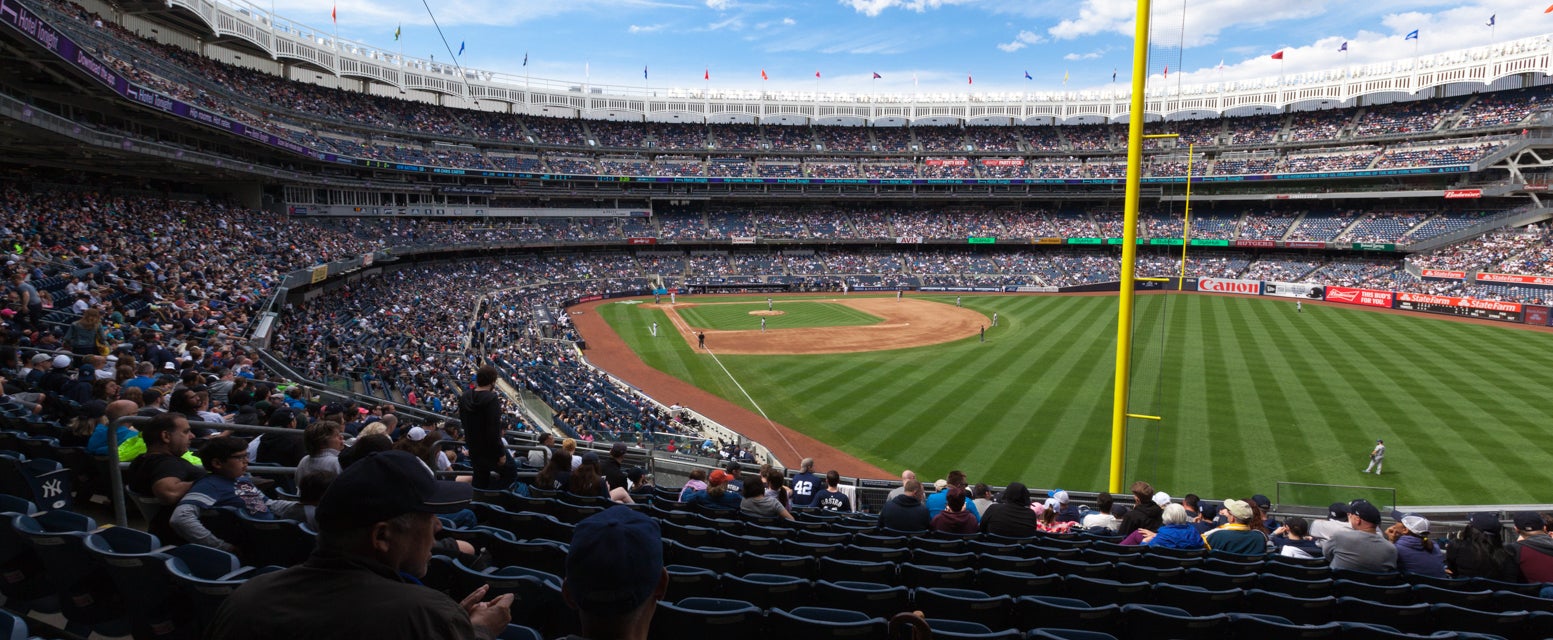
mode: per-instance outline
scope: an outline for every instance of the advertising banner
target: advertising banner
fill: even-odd
[[[1549,185],[1545,183],[1526,183],[1521,188],[1522,191],[1531,192],[1545,192],[1549,190]]]
[[[1122,245],[1124,241],[1124,238],[1107,238],[1104,244],[1111,245]],[[1144,245],[1147,241],[1143,238],[1136,238],[1136,244],[1140,245]]]
[[[1550,325],[1550,312],[1550,308],[1542,306],[1524,305],[1524,322],[1531,325],[1546,326]]]
[[[1399,293],[1397,297],[1397,308],[1401,309],[1441,314],[1480,318],[1520,323],[1523,319],[1522,305],[1518,303],[1413,293]]]
[[[1393,307],[1394,293],[1389,291],[1354,288],[1338,286],[1326,286],[1325,291],[1325,300],[1342,303],[1385,308]]]
[[[1235,240],[1232,245],[1236,247],[1259,248],[1273,248],[1277,246],[1276,241],[1270,240]]]
[[[730,236],[731,244],[738,245],[751,245],[756,244],[758,238],[753,236]]]
[[[1518,284],[1547,287],[1553,287],[1553,276],[1535,276],[1493,273],[1479,273],[1476,278],[1480,282],[1488,282]]]
[[[1296,283],[1263,281],[1262,295],[1317,300],[1323,300],[1325,288],[1319,285]]]
[[[1291,248],[1323,249],[1327,247],[1327,242],[1315,241],[1290,241],[1285,243],[1284,247]]]
[[[924,164],[928,166],[939,166],[962,167],[968,166],[968,161],[964,159],[936,159],[930,158],[924,160]]]
[[[1466,271],[1434,269],[1423,269],[1421,272],[1421,277],[1431,279],[1440,279],[1461,280],[1466,278]]]
[[[1214,278],[1201,278],[1198,282],[1198,290],[1206,292],[1257,295],[1261,293],[1261,281],[1233,280]]]
[[[1100,238],[1066,238],[1066,244],[1071,245],[1099,245],[1104,244],[1104,240]]]
[[[1396,245],[1392,243],[1352,243],[1352,250],[1357,251],[1396,251]]]
[[[1032,239],[1032,244],[1047,245],[1060,245],[1064,242],[1062,238],[1052,237],[1045,237],[1043,238],[1036,238]]]
[[[923,238],[918,236],[913,236],[911,237],[896,237],[896,244],[923,244]]]
[[[1180,238],[1154,238],[1149,240],[1149,246],[1183,246],[1183,240]]]
[[[1481,189],[1449,189],[1444,192],[1444,199],[1475,199],[1483,197]]]
[[[1230,246],[1230,241],[1221,239],[1191,239],[1189,243],[1191,247],[1202,246],[1227,247]]]
[[[1046,286],[1018,285],[1020,286],[1008,287],[1004,290],[1011,292],[1028,293],[1055,293],[1060,290],[1056,287]]]
[[[657,244],[657,238],[653,237],[633,237],[628,239],[628,244],[633,245],[652,245]]]
[[[994,167],[1013,167],[1022,166],[1026,163],[1022,158],[1002,159],[989,159],[980,160],[983,166]]]
[[[996,244],[996,238],[992,237],[968,237],[967,240],[968,244]]]

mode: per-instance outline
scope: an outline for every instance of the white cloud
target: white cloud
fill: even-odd
[[[1046,42],[1046,38],[1036,33],[1026,30],[1022,30],[1017,35],[1015,39],[1011,42],[998,44],[997,48],[1005,52],[1012,53],[1025,48],[1030,45]]]
[[[705,0],[705,3],[708,8],[719,11],[724,11],[732,5],[732,0]]]
[[[726,29],[733,31],[738,31],[744,27],[744,22],[740,17],[735,16],[720,21],[708,24],[705,30],[710,31],[717,31]]]
[[[966,4],[976,0],[839,0],[841,4],[852,7],[856,12],[862,13],[870,17],[877,16],[887,9],[896,8],[922,13],[929,9],[937,9],[943,6]]]
[[[1109,48],[1105,48],[1084,53],[1068,53],[1063,56],[1063,60],[1074,61],[1091,60],[1101,58],[1109,52]]]
[[[781,20],[782,24],[787,26],[791,26],[796,25],[796,21],[792,18],[788,17]]]
[[[1184,0],[1163,0],[1153,4],[1152,23],[1157,26],[1164,20],[1170,23],[1170,29],[1156,29],[1153,39],[1156,45],[1165,44],[1192,47],[1214,43],[1221,32],[1235,27],[1264,25],[1285,20],[1308,18],[1325,13],[1325,0],[1311,0],[1306,2],[1270,3],[1260,0],[1194,0],[1185,13],[1184,29],[1179,28]],[[1065,19],[1047,30],[1051,37],[1064,40],[1105,33],[1133,36],[1135,9],[1134,4],[1115,0],[1084,0],[1077,17]]]
[[[650,33],[662,30],[666,26],[662,24],[648,25],[645,26],[632,24],[628,28],[628,32],[633,34],[644,33]]]

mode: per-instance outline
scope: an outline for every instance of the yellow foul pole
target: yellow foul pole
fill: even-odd
[[[1109,492],[1116,494],[1123,493],[1123,473],[1126,449],[1133,316],[1135,263],[1141,172],[1141,158],[1143,147],[1145,85],[1148,73],[1147,68],[1150,0],[1137,0],[1129,121],[1124,217],[1124,231],[1120,280],[1118,329],[1112,420],[1112,437],[1109,476]]]
[[[1195,144],[1191,143],[1189,147],[1185,193],[1182,257],[1178,282],[1178,292],[1183,290],[1186,271],[1187,246],[1189,246],[1191,225],[1190,203],[1191,187],[1193,171],[1194,150]]]

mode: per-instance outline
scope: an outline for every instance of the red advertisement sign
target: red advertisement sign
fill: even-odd
[[[1270,240],[1235,240],[1232,246],[1239,247],[1264,248],[1272,248],[1276,247],[1276,241]]]
[[[1201,278],[1198,284],[1198,291],[1211,292],[1257,295],[1261,294],[1261,281],[1232,280],[1213,278]]]
[[[1521,189],[1528,192],[1544,192],[1549,190],[1549,185],[1544,183],[1528,183],[1523,185]]]
[[[1285,246],[1289,248],[1303,248],[1322,249],[1326,248],[1327,244],[1326,242],[1316,241],[1290,241],[1285,243]]]
[[[1476,199],[1482,197],[1482,191],[1479,189],[1449,189],[1444,192],[1444,199]]]
[[[1427,278],[1453,279],[1458,280],[1465,279],[1466,275],[1464,271],[1433,269],[1422,269],[1422,277]]]
[[[1533,276],[1509,274],[1491,273],[1479,273],[1477,279],[1481,282],[1492,282],[1535,285],[1546,286],[1553,286],[1553,276]]]
[[[930,159],[925,159],[924,164],[928,166],[942,166],[961,167],[968,166],[968,161],[964,159]]]
[[[1336,286],[1326,286],[1325,300],[1365,306],[1388,308],[1393,306],[1394,292]]]
[[[628,244],[633,245],[653,245],[657,243],[657,238],[651,237],[633,237],[628,239]]]
[[[1545,326],[1550,324],[1550,308],[1530,305],[1525,305],[1524,323],[1534,325]]]
[[[989,159],[980,160],[983,166],[996,167],[1013,167],[1022,166],[1026,163],[1022,158],[1002,159]]]

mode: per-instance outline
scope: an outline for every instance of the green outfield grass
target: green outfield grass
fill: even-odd
[[[767,318],[769,329],[780,329],[869,325],[883,322],[881,318],[842,305],[825,302],[784,299],[773,304],[773,309],[782,313],[776,316],[758,316],[751,313],[768,310],[767,303],[762,299],[757,302],[727,302],[720,299],[717,303],[682,307],[677,310],[680,316],[693,328],[724,330],[742,330],[759,329],[761,317]]]
[[[1276,481],[1395,487],[1401,504],[1546,503],[1553,480],[1553,439],[1546,435],[1553,409],[1545,382],[1553,366],[1553,334],[1309,304],[1297,315],[1292,300],[1177,295],[1138,297],[1132,412],[1164,416],[1163,423],[1134,422],[1129,437],[1126,478],[1145,479],[1176,496],[1191,492],[1213,499],[1273,492]],[[1116,316],[1115,297],[964,296],[964,306],[1001,317],[983,345],[973,338],[930,347],[832,356],[723,356],[720,360],[771,418],[888,469],[911,468],[934,480],[955,467],[994,484],[1018,480],[1040,487],[1098,490],[1106,488]],[[648,364],[749,408],[750,404],[709,356],[696,353],[681,340],[650,340],[647,324],[666,321],[662,313],[632,305],[603,305],[602,314]],[[1385,476],[1360,474],[1376,437],[1387,440]]]

